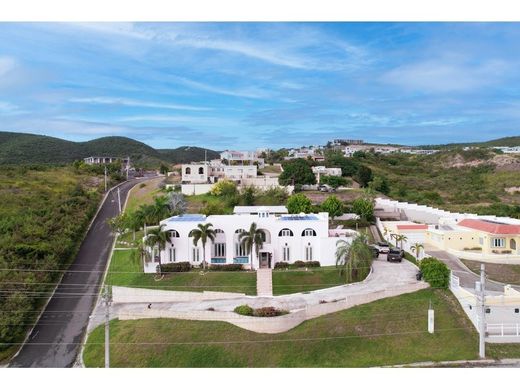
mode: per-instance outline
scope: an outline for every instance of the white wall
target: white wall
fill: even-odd
[[[212,187],[213,187],[213,184],[182,184],[181,187],[181,192],[185,195],[197,195],[204,194],[210,192]]]

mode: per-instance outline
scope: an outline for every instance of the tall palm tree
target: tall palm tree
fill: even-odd
[[[258,229],[256,223],[252,223],[248,231],[244,231],[239,234],[239,243],[244,245],[249,256],[251,268],[253,271],[253,257],[252,259],[253,249],[258,259],[260,249],[261,249],[266,239],[265,234],[262,230]]]
[[[167,218],[171,216],[170,205],[168,197],[164,196],[154,197],[154,201],[150,210],[151,216],[153,219],[153,223],[158,224],[162,220]]]
[[[424,246],[421,244],[417,242],[411,247],[412,252],[414,252],[417,260],[419,260],[420,253],[421,249],[424,249]]]
[[[343,240],[339,240],[336,245],[336,267],[340,268],[340,274],[341,276],[345,275],[345,283],[351,283],[355,278],[355,276],[359,276],[359,280],[364,276],[368,275],[371,265],[373,257],[372,252],[368,244],[368,239],[366,235],[360,234],[350,243]]]
[[[206,249],[206,243],[208,239],[213,243],[215,241],[216,233],[212,228],[213,225],[210,222],[205,224],[198,224],[198,228],[192,231],[193,245],[196,247],[200,239],[202,244],[203,254],[203,269],[207,268],[206,267],[206,255],[205,257]]]
[[[159,258],[158,256],[159,264],[159,270],[161,267],[161,257],[160,253],[166,249],[166,243],[171,243],[171,237],[169,233],[162,228],[166,225],[160,225],[159,227],[153,228],[148,230],[145,240],[144,239],[145,244],[153,250],[153,248],[157,247],[159,251]]]

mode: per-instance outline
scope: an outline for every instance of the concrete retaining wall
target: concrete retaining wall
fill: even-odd
[[[238,298],[245,297],[244,293],[217,292],[211,291],[197,292],[173,291],[154,289],[133,288],[114,286],[112,288],[112,298],[114,303],[149,303],[172,302],[184,302],[201,301]]]
[[[314,305],[309,305],[304,308],[295,310],[289,314],[277,317],[252,317],[239,315],[233,312],[213,311],[174,311],[168,310],[146,309],[123,310],[119,312],[118,317],[121,320],[132,320],[148,318],[172,318],[189,320],[210,321],[224,321],[247,330],[259,333],[267,333],[272,334],[285,332],[297,326],[303,322],[324,315],[347,309],[358,305],[368,303],[380,299],[416,291],[426,287],[422,284],[414,284],[400,287],[393,290],[383,290],[371,293],[350,296],[345,300],[340,300],[336,302],[330,302]]]

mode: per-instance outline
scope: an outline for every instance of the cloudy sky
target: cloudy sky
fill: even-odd
[[[332,138],[361,138],[371,142],[421,144],[484,140],[520,134],[520,24],[334,23],[148,23],[82,24],[52,23],[34,24],[0,23],[0,130],[43,134],[79,141],[110,135],[128,136],[161,148],[194,145],[217,149],[297,146],[323,143]]]

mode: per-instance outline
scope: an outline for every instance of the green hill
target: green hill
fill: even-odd
[[[450,148],[448,149],[456,148],[460,148],[468,146],[480,146],[484,147],[503,146],[510,146],[508,147],[516,146],[520,146],[520,136],[513,136],[509,137],[506,137],[480,142],[454,143],[446,144],[422,145],[417,147],[424,148],[441,149]]]
[[[174,149],[165,149],[157,150],[141,142],[125,137],[112,136],[100,138],[85,142],[74,142],[47,136],[31,134],[8,132],[0,132],[0,164],[59,164],[68,163],[91,156],[130,157],[134,164],[142,166],[157,166],[162,163],[179,163],[200,160],[204,160],[204,149],[196,147],[185,146]],[[218,153],[212,150],[207,150],[208,159],[219,157]]]
[[[163,159],[173,163],[187,163],[193,161],[203,161],[206,157],[207,160],[216,159],[220,156],[219,152],[207,149],[197,147],[187,146],[183,146],[175,149],[157,149]]]

